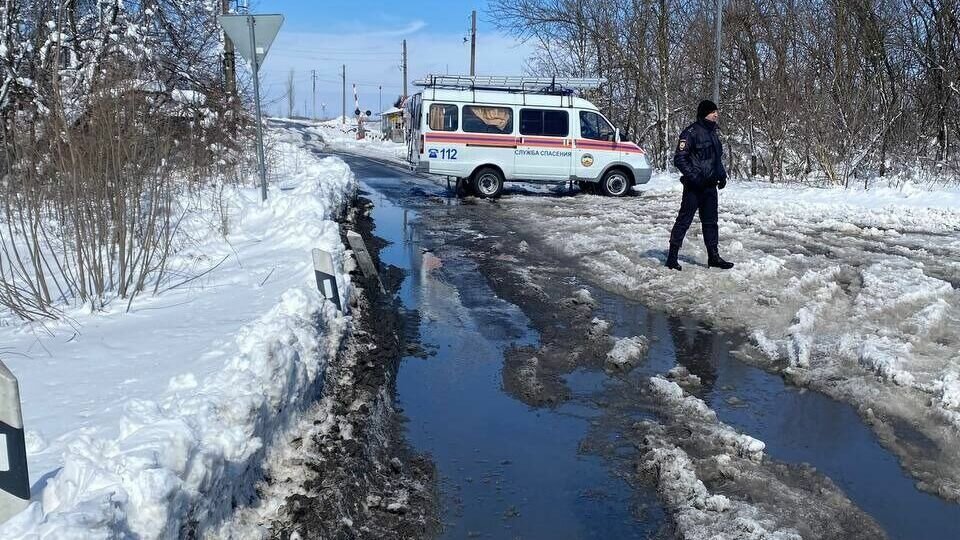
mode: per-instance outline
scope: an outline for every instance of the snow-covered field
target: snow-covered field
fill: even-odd
[[[690,314],[724,328],[746,331],[755,347],[742,353],[753,361],[784,373],[790,379],[856,405],[886,443],[896,451],[926,489],[958,501],[960,495],[960,370],[960,192],[912,189],[831,190],[756,183],[733,183],[721,193],[721,252],[738,266],[726,272],[705,268],[706,256],[696,221],[681,252],[682,273],[663,268],[669,232],[679,206],[681,186],[674,175],[658,175],[634,197],[611,199],[588,195],[561,198],[509,197],[499,203],[522,227],[586,271],[601,285],[670,312]],[[915,444],[918,436],[929,444]]]
[[[340,241],[338,219],[357,188],[348,166],[337,158],[319,159],[297,144],[301,137],[278,130],[271,132],[275,181],[266,204],[260,202],[258,189],[225,187],[222,194],[204,193],[185,222],[184,233],[191,240],[169,266],[184,273],[158,296],[138,298],[128,314],[125,302],[116,302],[97,314],[77,307],[63,323],[23,325],[6,316],[0,330],[0,355],[20,381],[33,500],[30,507],[0,528],[1,538],[180,538],[188,529],[201,533],[219,525],[236,507],[252,498],[266,449],[294,425],[300,412],[319,395],[324,367],[337,353],[349,322],[316,292],[310,250],[317,247],[332,252],[342,301],[350,295],[346,250]]]

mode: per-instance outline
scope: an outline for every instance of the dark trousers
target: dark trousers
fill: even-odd
[[[718,190],[714,187],[698,190],[684,187],[680,209],[671,233],[670,243],[681,247],[684,238],[694,218],[695,213],[699,212],[700,221],[702,226],[704,242],[708,250],[717,248],[719,240],[718,221]]]

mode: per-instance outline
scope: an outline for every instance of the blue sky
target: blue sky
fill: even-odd
[[[286,81],[290,70],[294,71],[296,113],[311,115],[312,103],[311,70],[317,70],[317,115],[321,114],[321,104],[326,104],[326,116],[339,116],[341,108],[340,68],[347,64],[348,110],[353,110],[352,84],[357,82],[361,108],[376,111],[380,103],[378,85],[383,87],[383,109],[387,108],[401,92],[402,80],[400,69],[401,40],[406,39],[408,48],[408,70],[410,82],[428,73],[469,73],[469,46],[463,39],[469,36],[470,12],[475,8],[478,12],[477,74],[522,74],[531,47],[497,32],[486,20],[486,1],[457,1],[423,0],[408,2],[368,1],[264,0],[251,3],[253,13],[282,13],[286,18],[262,68],[264,108],[268,114],[286,114]],[[408,91],[415,92],[411,83]]]

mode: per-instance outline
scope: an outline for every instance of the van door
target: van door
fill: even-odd
[[[571,175],[572,155],[572,142],[570,136],[570,126],[569,111],[562,109],[530,108],[521,108],[519,112],[520,119],[519,126],[520,138],[516,153],[515,166],[517,178],[537,180],[552,180],[567,181]]]
[[[620,155],[615,138],[615,128],[598,112],[581,110],[578,114],[578,137],[574,140],[573,162],[574,174],[578,179],[591,180],[598,180],[601,173],[610,163],[620,160]]]
[[[453,176],[463,176],[463,151],[465,147],[465,141],[462,133],[458,133],[459,127],[459,108],[456,104],[431,102],[425,105],[427,117],[427,129],[424,134],[424,143],[420,159],[429,163],[428,169],[430,173]]]

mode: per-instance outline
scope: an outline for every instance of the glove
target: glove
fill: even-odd
[[[727,181],[725,177],[719,180],[717,188],[721,190],[724,189],[727,183]]]

